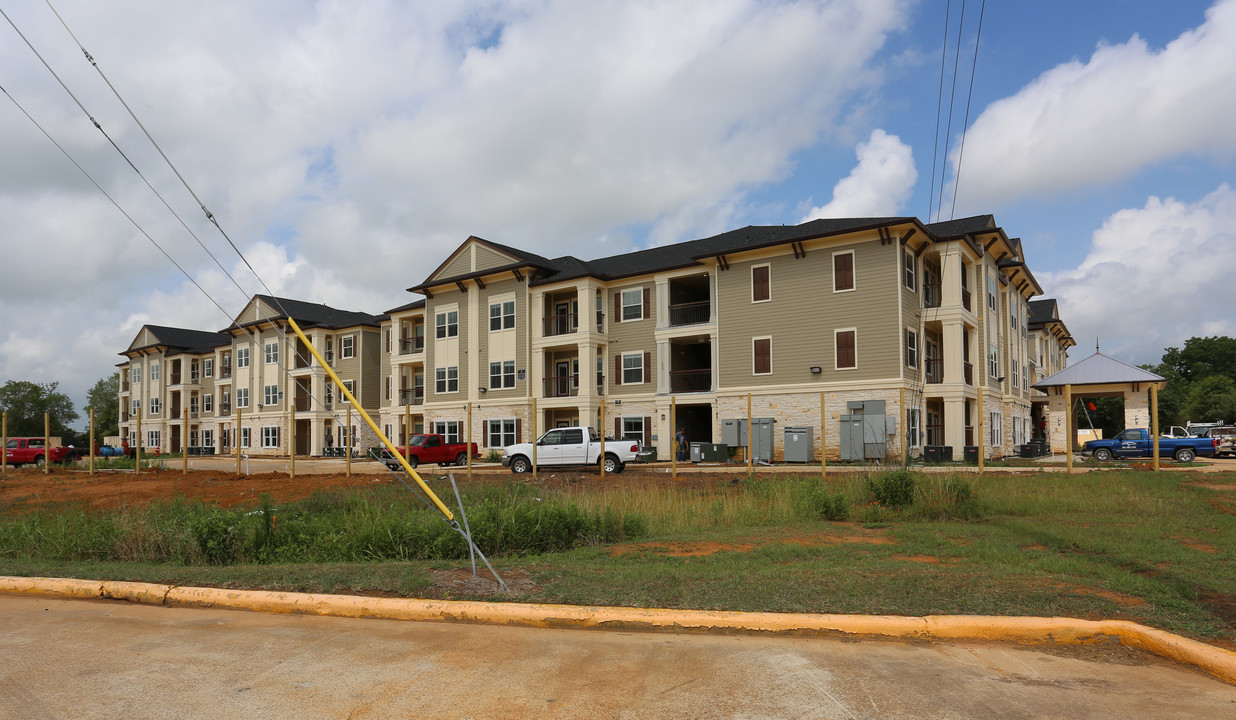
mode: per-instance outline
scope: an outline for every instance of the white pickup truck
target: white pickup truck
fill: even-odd
[[[600,465],[602,461],[602,448],[601,439],[596,430],[590,427],[563,427],[549,430],[536,441],[536,464],[538,468],[571,466]],[[604,448],[604,471],[615,473],[622,472],[626,463],[634,461],[639,450],[639,444],[629,440],[606,440]],[[527,473],[533,468],[533,443],[520,443],[505,448],[502,464],[510,467],[514,473]]]

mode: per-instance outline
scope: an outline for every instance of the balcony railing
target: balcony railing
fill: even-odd
[[[923,308],[937,308],[941,306],[942,298],[942,288],[940,283],[936,282],[932,283],[924,283],[923,288]]]
[[[230,378],[232,375],[232,369],[230,365],[226,364],[221,367],[220,374],[221,378]]]
[[[307,394],[297,393],[294,404],[296,412],[306,412],[312,410],[312,398]]]
[[[417,337],[405,338],[400,338],[400,354],[410,354],[419,353],[424,351],[424,336],[415,336]]]
[[[670,370],[670,387],[671,393],[683,393],[706,392],[711,391],[711,382],[712,372],[710,368],[690,370]]]
[[[298,345],[294,354],[295,355],[294,368],[297,369],[301,369],[310,368],[312,357],[307,348],[302,345]]]
[[[181,374],[177,372],[178,373],[170,373],[170,385],[177,385],[181,384]]]
[[[130,389],[130,384],[128,380],[121,381],[121,392],[128,392]]]
[[[568,334],[576,332],[578,325],[578,314],[574,313],[566,313],[547,316],[543,318],[545,336],[554,336]]]
[[[578,396],[578,375],[569,375],[545,378],[544,383],[544,397],[549,398]]]
[[[943,382],[942,358],[928,358],[925,362],[925,379],[926,383],[939,383]]]
[[[965,446],[975,446],[974,437],[974,432],[975,428],[968,424],[965,428]]]
[[[334,354],[333,350],[326,350],[323,355],[328,365],[334,365]]]
[[[220,405],[218,414],[221,416],[230,416],[231,410],[230,403],[221,403]]]
[[[190,376],[190,383],[195,384],[199,383],[200,379],[200,375],[197,373],[192,373]]]
[[[967,362],[963,364],[964,381],[968,385],[973,385],[973,367],[972,363]]]
[[[972,311],[971,294],[969,290],[963,287],[962,292],[962,304],[966,311]]]
[[[926,445],[943,445],[944,427],[942,424],[929,424],[925,425],[926,437]]]
[[[403,389],[399,390],[399,405],[422,405],[424,402],[424,388]]]
[[[706,323],[710,321],[710,301],[703,301],[669,305],[669,318],[670,326],[675,327]]]

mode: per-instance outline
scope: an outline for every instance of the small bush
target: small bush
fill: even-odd
[[[898,469],[877,474],[867,478],[869,492],[880,505],[892,508],[905,508],[914,503],[918,481],[918,476],[912,472]]]
[[[213,511],[195,518],[191,524],[192,533],[205,560],[211,564],[229,564],[239,559],[243,546],[242,535],[237,519],[233,514],[215,507]]]
[[[485,462],[490,463],[500,463],[502,458],[502,452],[498,450],[491,449],[487,454],[485,458]]]
[[[799,503],[805,514],[809,519],[819,519],[831,521],[841,521],[848,520],[850,516],[850,505],[844,493],[840,492],[833,493],[817,478],[813,478],[802,483]]]
[[[967,479],[957,476],[934,476],[925,480],[918,487],[915,499],[915,516],[927,519],[971,519],[981,516],[981,507],[972,485]]]

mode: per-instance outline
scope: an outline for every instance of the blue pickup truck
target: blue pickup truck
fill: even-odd
[[[1083,452],[1091,453],[1096,460],[1109,461],[1115,458],[1144,458],[1153,456],[1153,448],[1148,430],[1139,428],[1125,430],[1114,438],[1089,441],[1083,445]],[[1198,456],[1214,456],[1216,442],[1210,438],[1159,438],[1160,456],[1165,457],[1169,456],[1182,463],[1193,461]]]

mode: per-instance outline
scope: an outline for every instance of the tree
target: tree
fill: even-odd
[[[1216,374],[1194,384],[1190,392],[1185,406],[1187,415],[1197,422],[1236,421],[1236,382],[1224,375]]]
[[[115,373],[100,379],[87,394],[87,404],[84,409],[84,414],[88,417],[90,408],[94,408],[96,437],[101,444],[103,436],[119,435],[119,373]]]
[[[1194,337],[1185,342],[1183,348],[1170,347],[1165,350],[1160,363],[1143,367],[1166,378],[1166,386],[1158,395],[1160,427],[1166,428],[1172,425],[1183,425],[1188,421],[1203,422],[1221,418],[1226,420],[1232,415],[1211,415],[1222,408],[1222,386],[1216,386],[1197,396],[1199,402],[1193,403],[1194,393],[1201,382],[1211,378],[1226,378],[1236,382],[1236,338],[1224,336]],[[1203,402],[1203,396],[1215,396],[1216,387],[1219,391],[1214,403]],[[1205,415],[1196,414],[1205,411]]]
[[[80,418],[68,396],[58,390],[58,382],[42,384],[12,380],[0,387],[0,409],[8,412],[8,436],[42,436],[44,432],[44,413],[50,413],[51,436],[56,437],[73,437],[75,433],[68,425]]]

